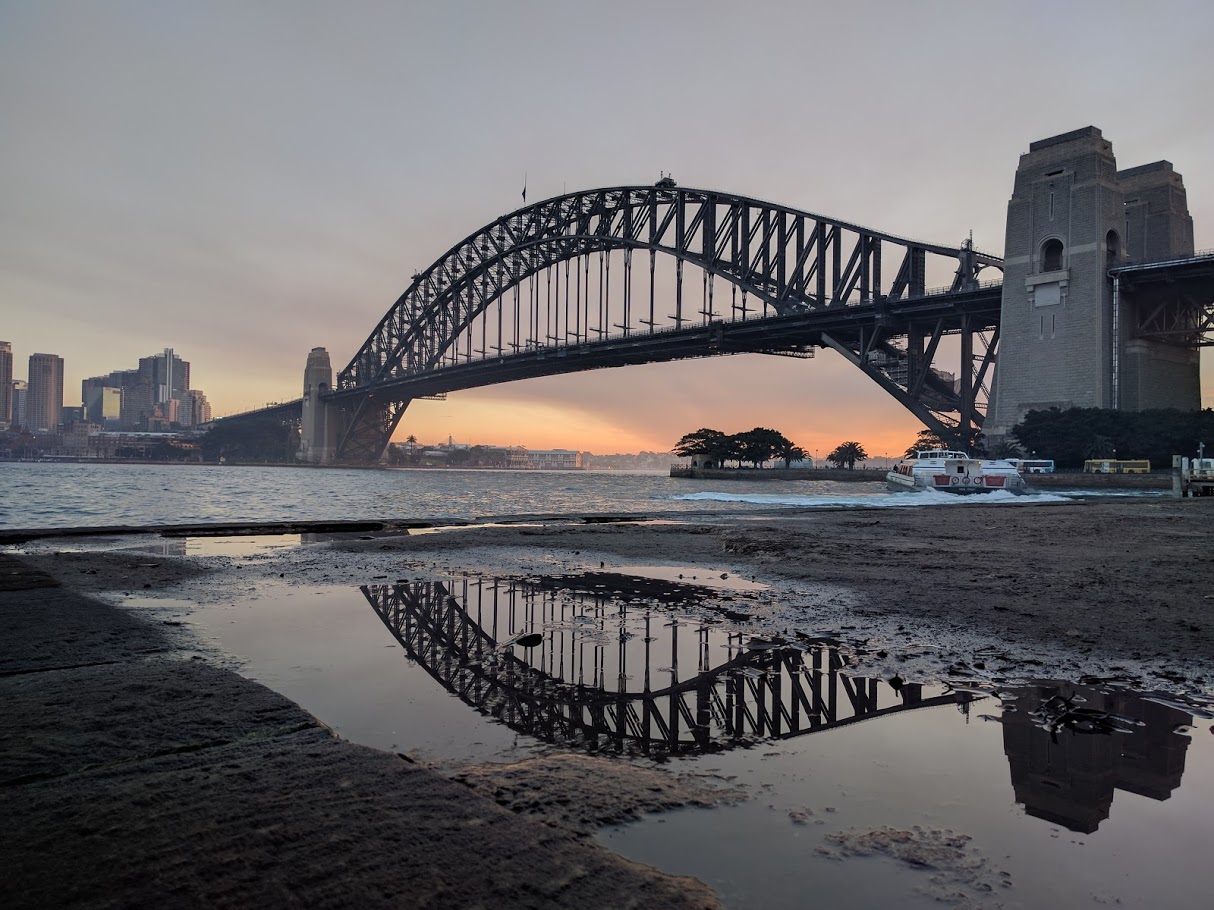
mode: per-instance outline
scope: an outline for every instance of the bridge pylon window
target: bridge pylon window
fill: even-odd
[[[1061,240],[1054,238],[1050,238],[1043,243],[1041,249],[1041,271],[1046,272],[1062,270],[1063,266],[1063,260],[1064,246]]]

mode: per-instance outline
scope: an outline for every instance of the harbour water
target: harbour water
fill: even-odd
[[[670,513],[742,514],[773,509],[876,508],[895,506],[966,506],[969,499],[938,494],[890,494],[880,482],[784,481],[708,481],[672,478],[663,474],[597,471],[373,470],[238,466],[0,463],[0,528],[39,528],[255,521],[410,520],[416,521],[469,520],[498,516],[552,514],[585,515],[621,513],[658,516]],[[981,498],[984,502],[1023,506],[1087,495],[1093,491],[1054,490],[1020,498],[998,492]]]

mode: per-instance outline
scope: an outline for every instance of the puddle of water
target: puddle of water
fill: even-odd
[[[188,537],[177,539],[167,538],[162,542],[165,548],[178,548],[173,553],[166,549],[166,555],[178,555],[202,557],[219,556],[245,557],[262,555],[281,549],[297,547],[302,545],[305,534],[274,534],[270,535],[205,536]],[[306,535],[312,537],[318,535]]]
[[[477,711],[541,741],[576,748],[660,757],[718,751],[770,739],[785,739],[887,713],[973,700],[970,693],[945,693],[898,681],[856,680],[843,673],[847,658],[837,644],[820,640],[759,638],[713,615],[695,616],[622,600],[608,594],[583,594],[516,580],[474,577],[362,587],[364,597],[410,658],[422,664],[438,684]]]
[[[823,638],[761,637],[726,611],[747,593],[618,573],[614,578],[644,582],[640,589],[617,588],[588,574],[536,579],[451,578],[402,579],[355,589],[269,587],[245,603],[194,609],[191,620],[246,663],[246,671],[296,701],[351,740],[432,760],[455,762],[511,761],[537,754],[547,745],[679,761],[677,771],[710,775],[743,787],[753,798],[738,806],[662,814],[599,835],[613,850],[669,872],[691,874],[715,886],[730,905],[788,909],[806,904],[806,882],[825,905],[1027,907],[1114,904],[1188,908],[1208,902],[1208,845],[1214,833],[1214,704],[1111,686],[1052,681],[968,691],[908,684],[888,670],[881,679],[855,676],[846,647]]]

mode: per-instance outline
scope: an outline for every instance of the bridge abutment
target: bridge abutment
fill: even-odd
[[[338,408],[320,397],[332,389],[333,373],[328,353],[324,347],[316,347],[309,353],[305,370],[301,424],[301,443],[298,455],[300,461],[315,464],[331,464],[335,461],[338,417]]]
[[[1154,304],[1144,293],[1130,293],[1108,271],[1136,260],[1192,256],[1192,229],[1182,179],[1166,161],[1118,172],[1111,143],[1091,126],[1035,142],[1020,159],[1007,217],[999,350],[991,411],[984,427],[988,436],[1005,436],[1030,410],[1071,407],[1140,410],[1148,408],[1200,408],[1199,363],[1196,346],[1146,339],[1137,333],[1143,309]]]

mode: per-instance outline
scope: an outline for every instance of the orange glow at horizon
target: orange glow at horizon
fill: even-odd
[[[674,428],[668,432],[622,427],[591,421],[574,409],[540,403],[519,403],[504,409],[498,402],[449,399],[445,402],[413,402],[392,439],[401,444],[411,434],[422,444],[446,443],[449,438],[458,444],[505,446],[523,446],[530,449],[567,449],[602,454],[670,451],[682,435],[706,426],[728,433],[742,432],[760,424],[779,431],[816,457],[821,458],[845,441],[859,441],[871,456],[900,456],[923,427],[909,412],[903,421],[864,421],[863,416],[828,430],[799,427],[790,422],[771,427],[772,421],[753,423],[707,419]],[[418,405],[446,405],[446,410],[438,414]],[[540,419],[520,430],[519,418]]]
[[[447,442],[492,445],[521,445],[534,449],[572,449],[600,454],[670,451],[682,435],[706,427],[736,434],[762,425],[777,430],[820,459],[844,441],[858,441],[872,456],[901,455],[922,427],[913,415],[837,355],[824,355],[812,362],[752,355],[571,374],[455,393],[445,400],[411,402],[393,438],[399,443],[412,434],[422,443]]]

